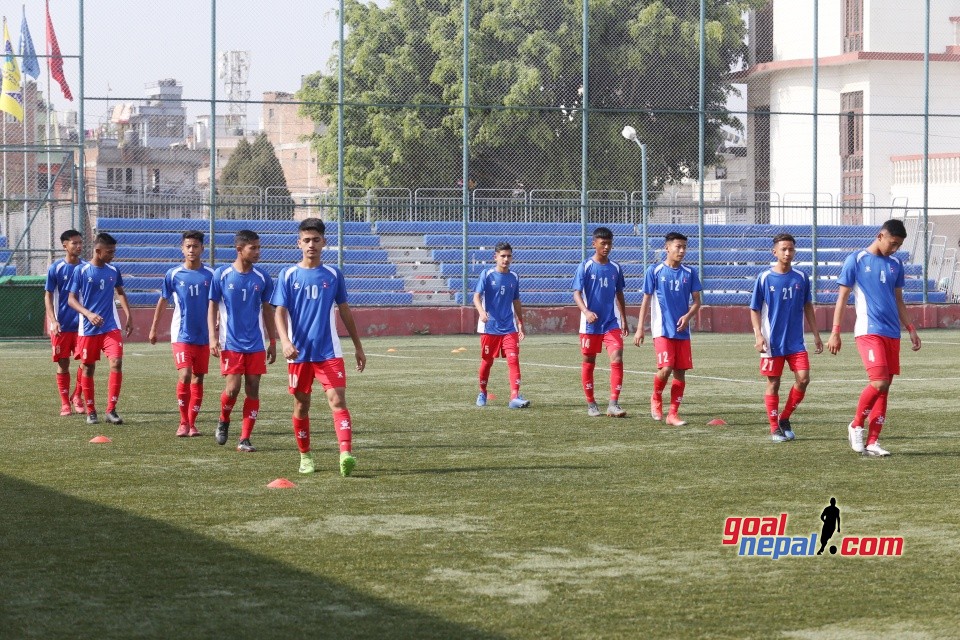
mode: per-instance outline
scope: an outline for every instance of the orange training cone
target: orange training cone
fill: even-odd
[[[707,424],[711,426],[722,426],[727,425],[727,422],[720,418],[716,418],[708,422]]]
[[[397,351],[397,349],[393,348],[388,348],[387,351],[387,353],[393,353]]]
[[[93,443],[111,443],[112,441],[111,439],[102,435],[100,435],[93,438],[88,442]]]
[[[267,484],[267,487],[272,488],[294,488],[298,486],[285,478],[279,478]]]
[[[496,395],[492,393],[488,393],[487,395],[487,399],[490,400],[494,400],[496,399]]]

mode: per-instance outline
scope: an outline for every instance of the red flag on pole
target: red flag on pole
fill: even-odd
[[[72,101],[73,97],[63,72],[63,62],[59,46],[51,19],[49,9],[49,0],[46,1],[46,30],[48,54],[50,56],[48,60],[51,76],[60,85],[63,95],[67,100]]]

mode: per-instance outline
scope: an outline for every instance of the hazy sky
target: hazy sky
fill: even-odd
[[[84,14],[86,122],[89,128],[104,118],[108,93],[111,102],[138,102],[145,96],[144,85],[166,78],[175,78],[183,87],[184,98],[208,101],[204,104],[187,104],[191,118],[207,112],[211,90],[211,0],[84,0]],[[216,50],[249,50],[251,61],[248,83],[251,100],[259,100],[264,91],[297,91],[302,76],[325,68],[337,33],[336,0],[303,0],[267,2],[263,0],[217,0]],[[79,86],[79,59],[66,57],[79,55],[79,0],[50,0],[50,9],[64,61],[65,73],[75,98],[72,104],[65,100],[55,82],[52,94],[55,110],[76,109]],[[46,53],[44,1],[26,0],[26,17],[38,56]],[[13,49],[18,50],[23,2],[0,1],[0,10],[7,18]],[[257,127],[260,105],[251,105],[248,110],[249,127]],[[41,58],[40,90],[47,89],[46,66]],[[223,83],[217,79],[217,96],[224,97]]]

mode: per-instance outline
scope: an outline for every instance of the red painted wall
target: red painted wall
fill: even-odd
[[[376,336],[472,334],[476,332],[477,314],[473,307],[392,307],[388,308],[366,307],[351,307],[361,337]],[[578,333],[580,313],[575,306],[565,307],[528,307],[524,309],[525,331],[529,333]],[[723,307],[703,306],[693,330],[706,333],[748,333],[752,332],[748,309],[744,307]],[[960,328],[960,304],[945,305],[908,305],[917,328]],[[146,341],[153,313],[152,308],[134,308],[134,332],[129,341]],[[833,305],[817,307],[816,314],[820,331],[828,331],[832,325]],[[169,307],[160,321],[158,340],[168,342],[171,313]],[[843,328],[845,332],[852,331],[855,315],[854,307],[848,307]],[[639,307],[629,307],[628,311],[631,329],[634,330]],[[342,325],[338,322],[341,335],[346,335]]]

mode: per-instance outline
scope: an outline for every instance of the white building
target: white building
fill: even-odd
[[[922,207],[921,161],[923,150],[923,94],[924,2],[920,0],[842,0],[819,3],[818,38],[819,59],[817,161],[818,218],[822,223],[874,224],[908,208]],[[771,0],[769,7],[750,16],[750,65],[738,75],[747,88],[747,125],[749,186],[758,201],[770,200],[772,222],[810,223],[813,185],[813,3],[790,0]],[[931,214],[951,215],[960,203],[960,117],[943,117],[960,113],[960,0],[930,2],[930,115],[929,133]]]

